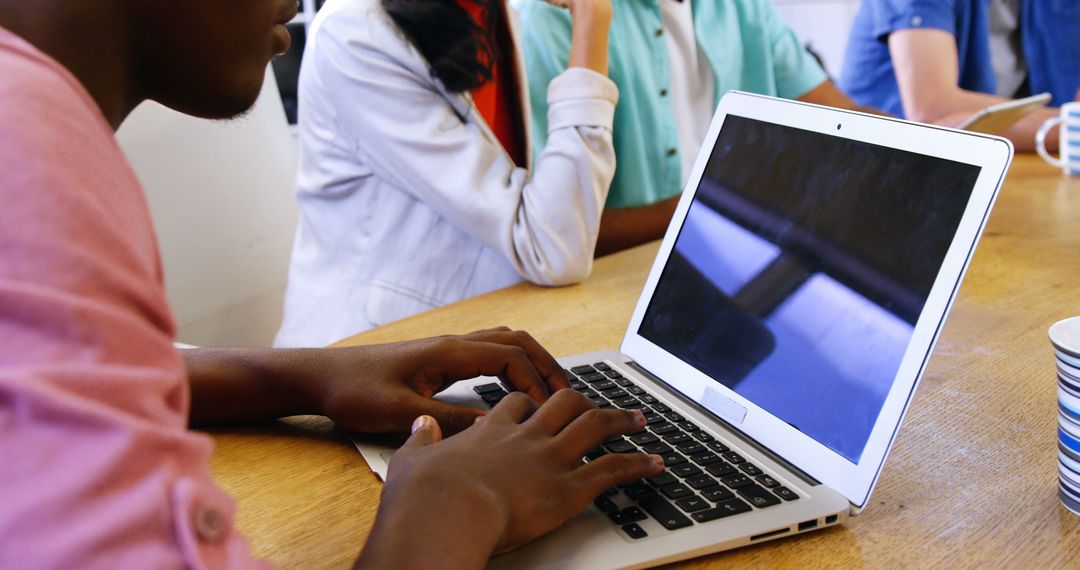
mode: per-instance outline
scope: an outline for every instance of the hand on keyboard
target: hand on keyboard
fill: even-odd
[[[527,333],[502,327],[458,336],[445,336],[413,341],[352,347],[313,352],[319,356],[307,359],[310,366],[300,368],[320,410],[311,413],[323,413],[347,429],[369,433],[406,432],[416,416],[432,415],[446,432],[455,433],[468,427],[485,411],[438,401],[431,398],[457,381],[484,375],[499,377],[507,386],[523,392],[537,402],[545,401],[551,392],[570,386],[562,368],[548,352]]]
[[[571,390],[560,390],[541,406],[521,393],[511,393],[471,428],[444,440],[438,424],[428,418],[419,419],[413,436],[393,455],[377,521],[361,561],[375,567],[395,553],[408,552],[407,560],[396,560],[401,567],[461,567],[481,567],[491,554],[509,551],[548,532],[584,510],[604,490],[662,472],[661,458],[640,453],[611,454],[584,464],[581,457],[607,440],[642,431],[646,422],[640,411],[598,408],[591,400]]]

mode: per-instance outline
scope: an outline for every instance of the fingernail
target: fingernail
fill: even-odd
[[[651,453],[650,457],[654,463],[658,466],[663,467],[664,463],[663,459],[660,455],[652,454]]]
[[[635,416],[635,420],[637,424],[641,425],[645,425],[645,421],[644,414],[639,410],[635,409],[630,412]]]
[[[416,418],[412,424],[411,429],[411,433],[414,433],[418,430],[427,426],[430,419],[429,416],[423,415]]]

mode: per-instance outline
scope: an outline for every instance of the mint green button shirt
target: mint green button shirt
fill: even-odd
[[[612,208],[639,206],[654,203],[681,192],[683,176],[675,117],[668,96],[669,64],[659,5],[656,0],[613,0],[614,12],[610,36],[610,76],[621,92],[615,111],[613,136],[617,167],[606,205]],[[731,89],[796,99],[826,80],[827,76],[778,15],[769,0],[691,0],[697,42],[715,75],[717,99]],[[521,47],[525,56],[531,102],[535,153],[545,146],[547,129],[547,88],[550,81],[566,69],[570,51],[571,23],[569,12],[539,0],[511,0],[520,15],[522,32]]]

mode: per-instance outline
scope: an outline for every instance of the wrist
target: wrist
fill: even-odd
[[[356,568],[483,568],[493,554],[508,525],[509,516],[507,510],[493,494],[467,477],[427,469],[428,474],[419,474],[412,468],[410,473],[390,477],[384,488],[375,524],[357,563]]]

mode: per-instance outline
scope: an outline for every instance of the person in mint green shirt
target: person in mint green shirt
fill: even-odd
[[[613,130],[617,167],[600,226],[596,255],[601,255],[656,239],[663,235],[721,95],[734,89],[845,108],[858,108],[833,85],[820,65],[805,49],[768,0],[613,0],[614,12],[610,35],[610,77],[620,89]],[[571,42],[571,14],[543,0],[512,0],[521,20],[522,42],[532,105],[534,148],[540,150],[545,145],[547,85],[566,68]]]

